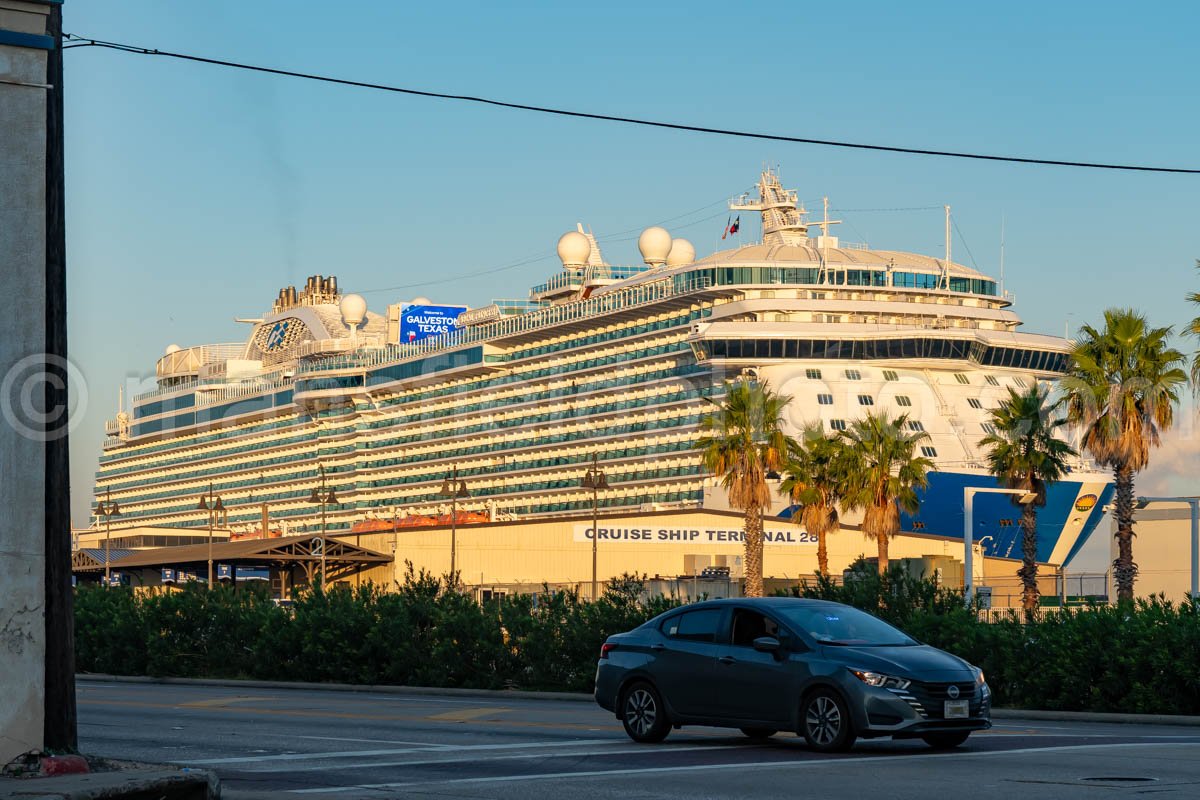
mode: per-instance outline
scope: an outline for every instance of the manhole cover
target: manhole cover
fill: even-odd
[[[1100,776],[1096,777],[1085,777],[1080,780],[1084,781],[1103,782],[1151,782],[1157,780],[1156,778],[1146,777],[1122,776]]]

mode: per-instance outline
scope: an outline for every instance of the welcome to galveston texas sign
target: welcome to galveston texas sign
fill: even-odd
[[[625,542],[647,544],[660,544],[679,543],[702,544],[743,543],[745,533],[739,529],[701,529],[634,527],[601,527],[599,531],[598,542]],[[777,530],[764,530],[764,543],[778,545],[816,545],[816,537],[797,528]],[[586,524],[575,524],[573,533],[575,542],[591,542],[593,538],[593,526]]]

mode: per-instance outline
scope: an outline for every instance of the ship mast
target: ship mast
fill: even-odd
[[[810,241],[804,216],[809,212],[800,205],[796,191],[783,189],[777,175],[769,168],[763,170],[758,184],[759,198],[757,202],[752,202],[745,196],[729,204],[730,211],[757,211],[761,213],[764,245],[808,245]]]

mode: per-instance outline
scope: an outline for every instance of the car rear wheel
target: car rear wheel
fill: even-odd
[[[802,705],[800,719],[801,733],[810,747],[820,752],[838,752],[850,749],[856,738],[846,704],[836,692],[828,689],[819,689],[806,696]]]
[[[740,728],[741,732],[749,738],[758,740],[770,738],[776,734],[778,730],[765,728]]]
[[[626,734],[637,743],[656,743],[664,740],[670,731],[671,725],[660,694],[653,686],[645,682],[639,682],[632,685],[625,691],[621,705],[621,717]]]
[[[951,749],[957,747],[962,744],[968,739],[970,732],[967,731],[963,732],[954,732],[934,733],[926,734],[922,738],[928,745],[936,749]]]

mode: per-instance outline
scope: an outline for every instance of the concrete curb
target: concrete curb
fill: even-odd
[[[187,769],[156,769],[152,770],[122,770],[43,778],[16,778],[0,780],[0,797],[18,800],[115,800],[122,798],[154,798],[158,800],[216,800],[221,797],[220,783],[215,773],[203,770]]]
[[[543,692],[520,690],[493,690],[383,685],[363,685],[305,682],[217,679],[168,678],[141,676],[120,676],[96,674],[77,674],[77,680],[87,682],[108,682],[218,686],[244,688],[309,689],[316,690],[411,695],[488,698],[494,700],[505,698],[552,701],[595,702],[591,694],[563,692]],[[1187,726],[1200,726],[1200,716],[1139,714],[1104,712],[1080,712],[994,708],[991,715],[995,719],[1028,719],[1032,720]]]
[[[1077,712],[997,708],[992,710],[992,719],[1026,719],[1033,720],[1158,725],[1187,726],[1200,726],[1200,716],[1140,714],[1105,712]]]
[[[77,674],[76,681],[91,682],[112,682],[142,684],[163,684],[249,688],[299,689],[403,695],[421,695],[488,698],[492,699],[505,698],[550,701],[595,702],[592,694],[561,692],[544,692],[521,690],[499,690],[383,685],[367,685],[309,682],[298,682],[222,679],[202,679],[138,676],[121,676],[97,674]]]

